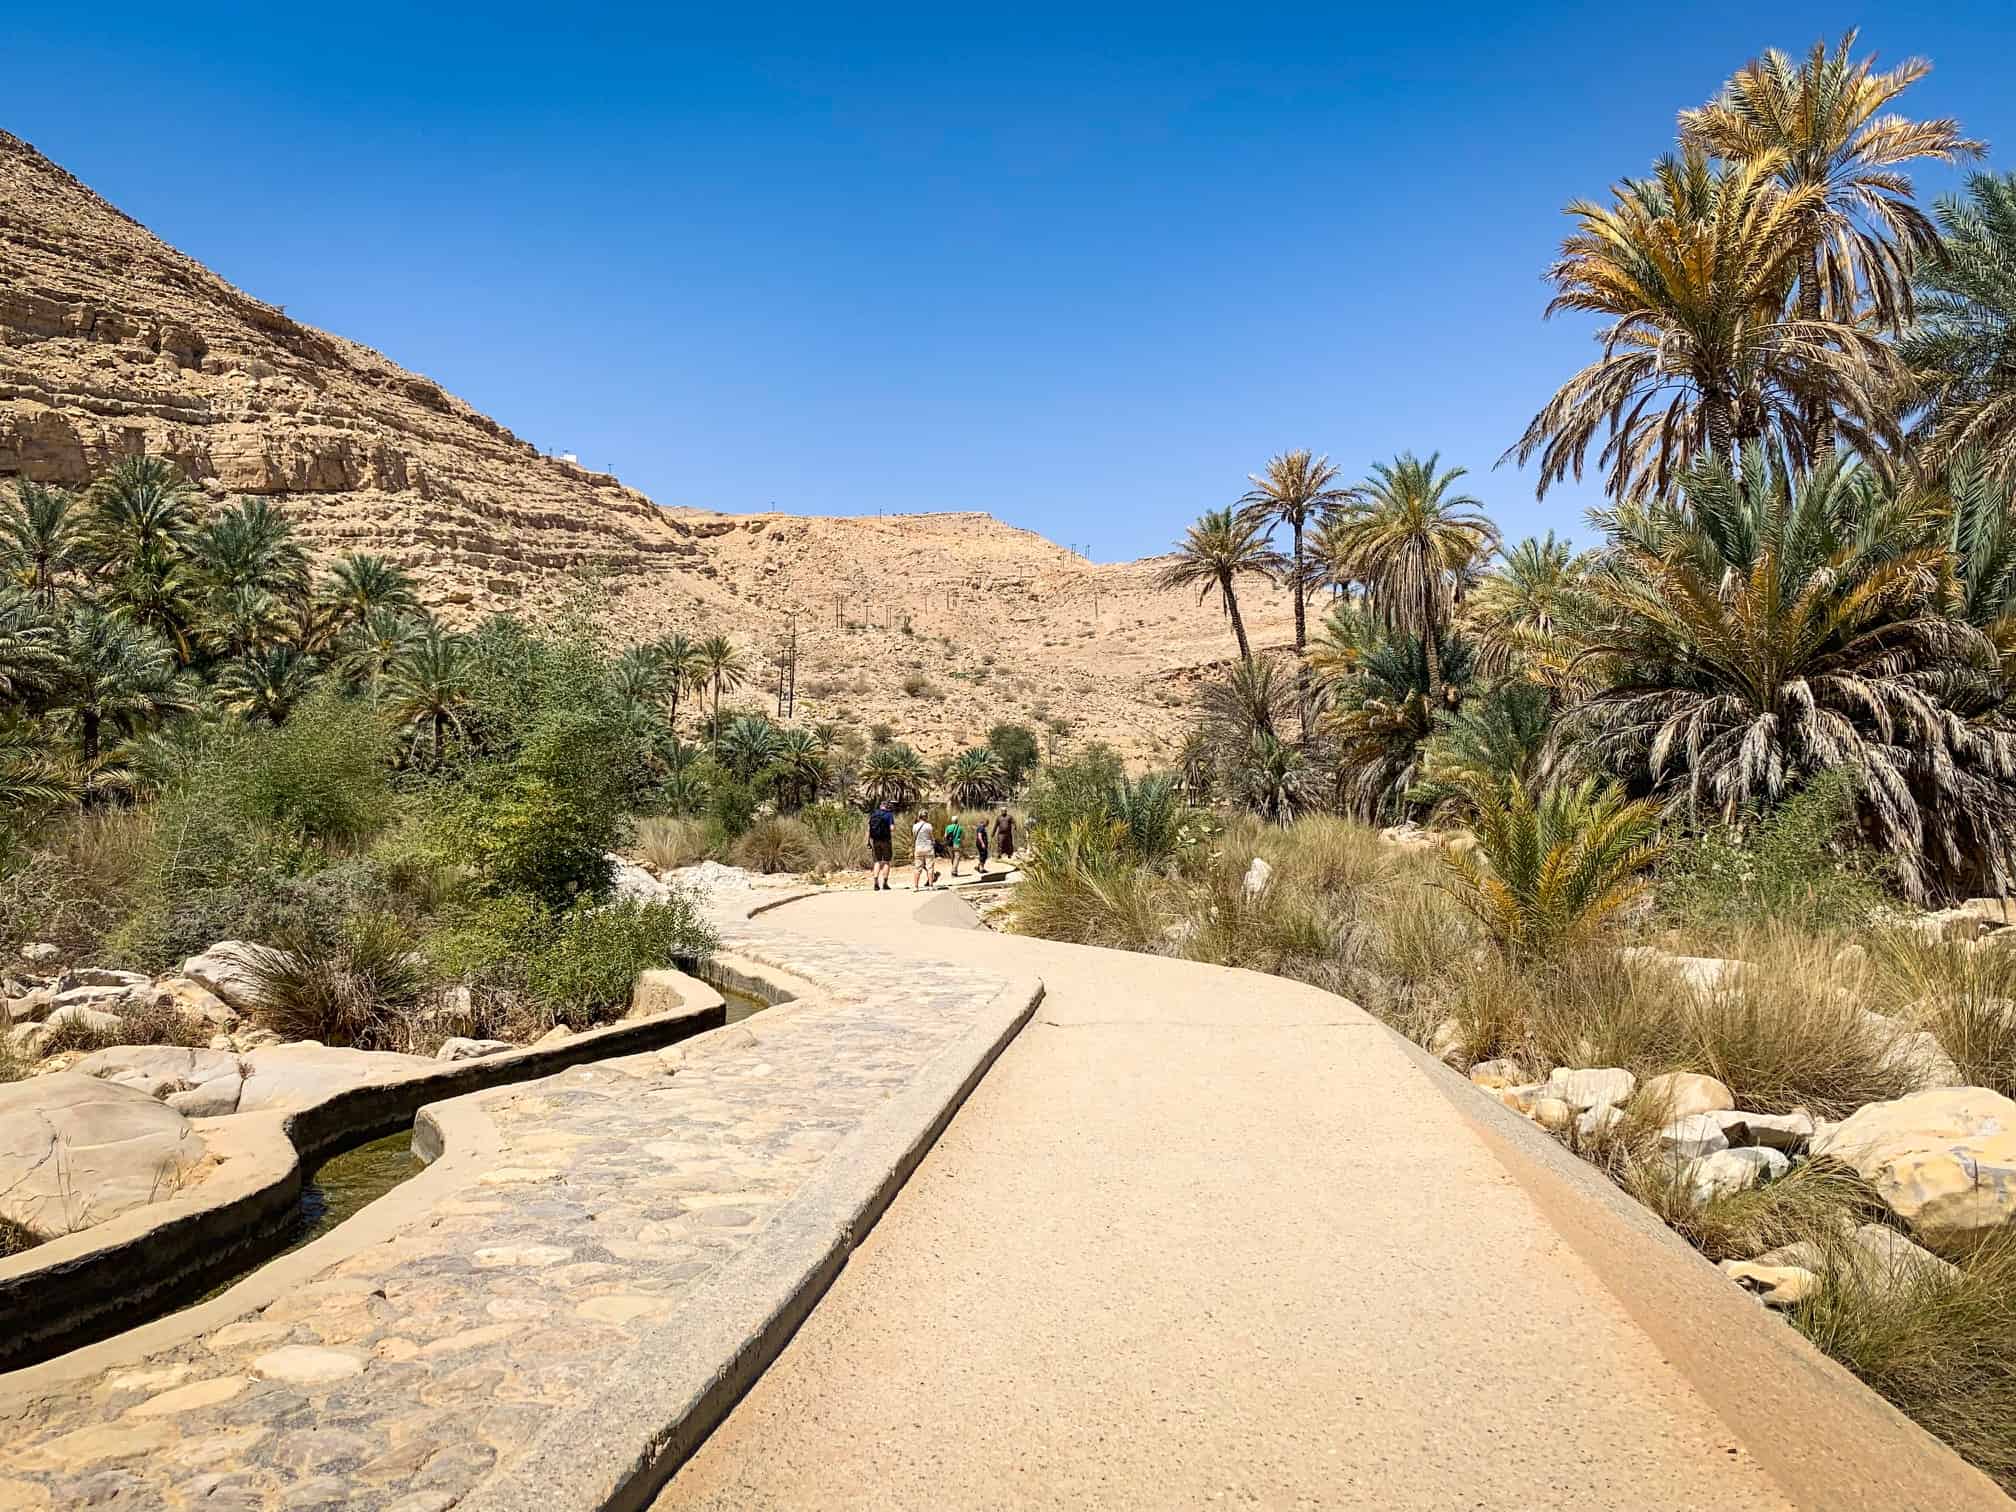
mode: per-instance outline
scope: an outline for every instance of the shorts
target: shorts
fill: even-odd
[[[918,866],[927,866],[932,864],[935,859],[935,851],[929,847],[916,848],[913,854],[914,864]]]
[[[891,837],[883,836],[881,837],[871,837],[871,852],[873,861],[879,864],[891,863],[893,853]]]

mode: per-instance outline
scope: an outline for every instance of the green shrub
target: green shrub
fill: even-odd
[[[1002,766],[1007,783],[1011,791],[1020,787],[1038,765],[1040,759],[1037,735],[1026,726],[1013,723],[1001,723],[993,726],[987,731],[986,745]]]
[[[1887,897],[1878,860],[1859,839],[1855,827],[1857,789],[1851,773],[1843,769],[1821,774],[1770,813],[1740,826],[1712,826],[1677,846],[1660,867],[1658,889],[1659,911],[1681,927],[1715,928],[1781,918],[1810,929],[1852,928],[1863,924]]]
[[[287,1040],[314,1039],[330,1045],[382,1050],[407,1048],[413,1041],[414,1017],[428,981],[413,932],[405,921],[384,912],[352,915],[334,930],[291,930],[253,952],[247,967],[257,1004],[252,1017]]]
[[[754,821],[758,806],[758,796],[749,784],[725,778],[713,785],[708,799],[707,814],[709,823],[721,841],[733,842],[747,832]]]
[[[637,973],[704,957],[718,945],[718,934],[700,917],[690,897],[677,892],[670,901],[648,903],[629,898],[599,907],[578,906],[550,920],[527,963],[526,986],[552,1021],[579,1027],[619,1016],[628,1009]]]

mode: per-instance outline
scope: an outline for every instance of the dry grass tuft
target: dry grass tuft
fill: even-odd
[[[793,818],[768,817],[757,821],[733,845],[729,856],[735,865],[762,873],[802,873],[813,869],[818,859],[813,833],[806,825]]]
[[[709,833],[703,821],[689,818],[652,816],[638,822],[636,849],[646,864],[662,872],[695,864],[707,858],[710,846]]]
[[[1877,973],[1911,1025],[1931,1032],[1958,1068],[1965,1082],[2016,1097],[2016,947],[1995,939],[1976,947],[1957,942],[1934,942],[1913,931],[1892,930],[1877,936],[1875,955]]]

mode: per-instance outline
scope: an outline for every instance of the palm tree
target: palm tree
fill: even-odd
[[[294,523],[270,499],[243,498],[215,515],[193,536],[189,552],[204,583],[216,590],[251,589],[279,598],[292,598],[306,592],[309,578],[307,555],[295,537]]]
[[[16,697],[47,686],[59,666],[56,628],[44,614],[37,599],[28,592],[10,585],[0,585],[0,694]]]
[[[1401,817],[1421,772],[1427,746],[1438,729],[1437,705],[1430,703],[1429,655],[1420,637],[1386,630],[1371,615],[1342,605],[1328,618],[1308,660],[1319,682],[1323,710],[1322,727],[1330,739],[1338,806],[1364,822],[1390,823]],[[1436,662],[1448,683],[1460,689],[1469,683],[1472,657],[1466,642],[1446,633],[1438,641]]]
[[[339,623],[360,623],[374,608],[420,612],[421,606],[413,581],[407,573],[382,557],[351,552],[337,559],[325,579],[321,594],[322,602],[335,613]]]
[[[660,696],[664,699],[667,725],[676,734],[679,703],[683,693],[697,689],[703,676],[703,661],[699,646],[682,633],[675,632],[653,643],[651,647],[661,669]]]
[[[744,782],[753,780],[777,755],[779,730],[770,720],[760,715],[742,715],[728,722],[716,739],[716,754],[723,766]]]
[[[1295,695],[1282,661],[1265,657],[1233,663],[1218,680],[1205,686],[1200,700],[1204,724],[1220,748],[1228,753],[1245,749],[1255,734],[1277,736],[1286,723]]]
[[[73,608],[57,626],[55,667],[50,690],[50,704],[73,715],[77,723],[81,761],[87,770],[96,767],[102,755],[102,732],[107,726],[128,734],[148,724],[188,711],[192,706],[176,671],[175,659],[166,641],[123,613],[84,603]]]
[[[332,668],[345,685],[354,690],[379,689],[394,667],[421,646],[430,625],[409,613],[393,608],[373,607],[341,633],[335,641],[331,660]]]
[[[1227,508],[1206,511],[1188,530],[1173,559],[1157,572],[1154,582],[1159,589],[1199,589],[1200,601],[1216,589],[1232,626],[1241,660],[1251,660],[1251,649],[1236,595],[1235,582],[1240,575],[1253,575],[1270,582],[1279,576],[1286,561],[1268,542],[1268,522]]]
[[[0,512],[0,570],[33,598],[45,615],[54,614],[60,585],[82,562],[82,545],[73,496],[62,490],[24,481],[17,481],[13,506]]]
[[[747,682],[747,668],[736,650],[726,637],[715,635],[701,642],[697,649],[699,669],[712,690],[712,722],[717,740],[720,733],[720,701],[723,691],[735,691]]]
[[[385,670],[385,709],[388,716],[401,723],[427,726],[431,736],[431,762],[438,767],[442,757],[445,730],[452,727],[461,732],[460,710],[469,704],[472,661],[467,641],[429,621],[417,641],[409,647]]]
[[[945,778],[950,801],[955,807],[967,808],[991,804],[1004,793],[1006,786],[1005,770],[997,757],[986,746],[961,751],[948,766]]]
[[[1480,921],[1504,951],[1520,958],[1548,958],[1589,939],[1646,889],[1645,874],[1659,857],[1657,805],[1629,799],[1620,787],[1590,778],[1577,785],[1557,784],[1535,796],[1524,782],[1480,781],[1470,788],[1478,846],[1465,856],[1444,855],[1442,886]]]
[[[813,732],[802,729],[786,729],[777,732],[770,760],[780,798],[793,808],[801,807],[819,794],[827,781],[828,771],[822,747]]]
[[[196,583],[186,555],[197,527],[199,496],[194,486],[172,462],[141,454],[123,459],[94,481],[84,496],[88,511],[82,534],[83,551],[104,574],[107,603],[125,607],[138,625],[155,630],[170,642],[179,661],[186,664],[193,653],[188,629],[196,611]]]
[[[1912,315],[1911,280],[1915,259],[1936,245],[1933,223],[1912,201],[1912,185],[1902,166],[1922,158],[1946,162],[1981,156],[1983,143],[1963,137],[1954,119],[1918,122],[1882,112],[1931,71],[1929,62],[1914,58],[1885,73],[1875,72],[1873,57],[1856,61],[1849,56],[1858,34],[1850,29],[1830,55],[1823,41],[1815,43],[1803,63],[1773,48],[1732,76],[1719,97],[1701,108],[1680,112],[1681,135],[1726,161],[1768,161],[1779,184],[1789,191],[1818,190],[1799,225],[1796,300],[1801,321],[1854,321],[1865,293],[1880,324],[1900,329]]]
[[[870,752],[863,765],[860,775],[866,798],[872,803],[886,802],[899,809],[914,804],[923,794],[929,775],[921,757],[906,744],[894,743],[879,746]]]
[[[655,648],[633,644],[618,656],[611,668],[611,681],[618,698],[633,710],[656,713],[667,673],[662,660]]]
[[[1271,528],[1276,522],[1289,525],[1292,535],[1289,574],[1294,606],[1295,651],[1298,661],[1307,648],[1306,615],[1307,564],[1304,551],[1304,529],[1346,501],[1349,492],[1337,485],[1339,470],[1325,457],[1316,457],[1304,448],[1272,457],[1262,475],[1248,475],[1252,486],[1239,502],[1243,514]],[[1298,669],[1297,680],[1300,715],[1306,739],[1309,717],[1308,683],[1305,671]]]
[[[214,589],[203,603],[194,626],[201,640],[216,654],[228,658],[239,657],[262,648],[278,638],[286,622],[285,608],[270,592],[250,584],[242,583]]]
[[[1942,481],[1941,511],[1949,523],[1947,543],[1953,569],[1945,593],[1945,612],[1981,630],[1998,652],[2003,694],[2016,693],[2016,503],[2010,484],[1995,476],[1976,452],[1957,456]]]
[[[1919,264],[1917,290],[1918,325],[1899,341],[1898,352],[1929,400],[1918,434],[1935,464],[1968,450],[1978,450],[1995,475],[2016,482],[2016,175],[1975,174],[1968,179],[1967,198],[1942,197],[1935,209],[1944,236],[1936,253]]]
[[[1603,355],[1563,384],[1505,456],[1522,464],[1539,454],[1538,494],[1569,474],[1578,478],[1599,432],[1606,490],[1617,500],[1666,489],[1694,457],[1710,454],[1728,459],[1748,440],[1772,439],[1802,461],[1807,455],[1809,406],[1825,402],[1862,446],[1884,425],[1879,383],[1894,367],[1877,333],[1861,324],[1787,317],[1785,303],[1799,272],[1807,226],[1827,195],[1817,184],[1785,189],[1776,183],[1783,161],[1770,152],[1717,168],[1697,143],[1657,162],[1651,178],[1621,181],[1610,207],[1579,200],[1567,207],[1578,223],[1548,275],[1557,290],[1545,313],[1586,312],[1611,320],[1597,336]]]
[[[1678,806],[1735,823],[1747,810],[1779,801],[1812,775],[1843,767],[1860,778],[1863,826],[1895,863],[1904,889],[1915,901],[1946,893],[2006,891],[2016,830],[2016,734],[1987,716],[2000,702],[1997,650],[1979,628],[1941,612],[1942,582],[1951,568],[1939,508],[1917,492],[1891,493],[1867,471],[1828,457],[1801,478],[1753,445],[1736,471],[1712,459],[1690,471],[1678,502],[1599,518],[1613,530],[1608,569],[1590,580],[1605,618],[1584,654],[1606,658],[1606,688],[1564,715],[1564,735],[1594,767],[1611,769]]]
[[[0,723],[0,841],[4,841],[10,817],[75,799],[77,789],[45,741],[45,730],[31,722],[10,720]]]
[[[1460,618],[1463,630],[1476,641],[1480,670],[1493,675],[1505,672],[1525,652],[1550,645],[1563,631],[1585,619],[1589,598],[1585,580],[1592,562],[1591,553],[1576,553],[1550,531],[1542,538],[1529,537],[1500,552],[1498,562],[1480,577],[1474,590],[1467,595]]]
[[[249,720],[262,719],[275,726],[283,723],[298,703],[313,687],[316,671],[315,658],[289,645],[272,645],[251,652],[227,664],[217,676],[216,690],[220,706]]]
[[[1268,821],[1285,825],[1315,808],[1322,784],[1321,773],[1305,752],[1267,732],[1256,732],[1229,767],[1230,777],[1239,802]]]
[[[1353,579],[1364,586],[1367,607],[1385,627],[1418,637],[1427,663],[1427,698],[1431,711],[1445,707],[1446,685],[1441,664],[1440,641],[1450,625],[1460,590],[1479,562],[1498,544],[1498,532],[1474,496],[1449,490],[1466,471],[1460,467],[1438,472],[1439,453],[1422,460],[1405,452],[1391,464],[1374,464],[1372,475],[1354,491],[1354,501],[1337,526],[1338,550]]]

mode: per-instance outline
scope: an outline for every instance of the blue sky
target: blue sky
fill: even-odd
[[[2016,7],[1980,0],[1842,9],[1799,3],[1468,5],[965,13],[880,7],[867,23],[831,8],[683,14],[669,6],[165,7],[107,1],[14,14],[0,119],[158,233],[257,295],[430,375],[539,445],[608,467],[664,503],[842,513],[978,507],[1109,559],[1161,550],[1201,508],[1230,501],[1270,453],[1302,444],[1332,454],[1352,475],[1404,448],[1459,461],[1508,533],[1578,528],[1594,488],[1562,488],[1536,503],[1530,477],[1492,465],[1557,382],[1588,357],[1587,322],[1541,323],[1542,271],[1565,225],[1560,205],[1642,168],[1671,142],[1674,115],[1767,45],[1798,49],[1859,22],[1863,50],[1937,65],[1907,99],[1915,115],[1952,114],[2016,170],[2016,97],[2006,86]],[[1919,174],[1928,197],[1955,180],[1936,166]]]

